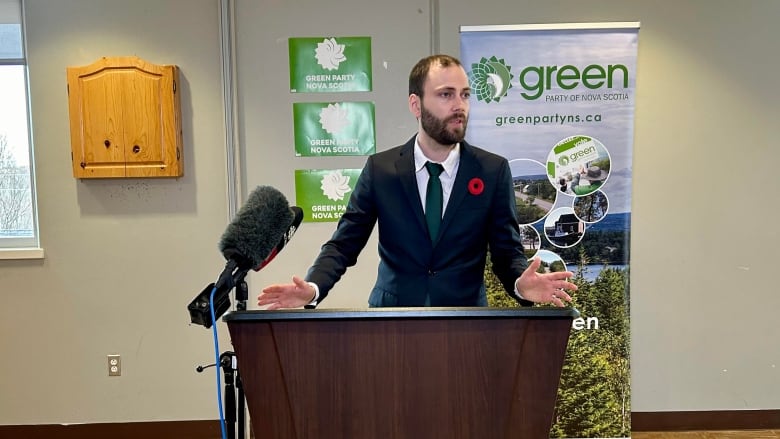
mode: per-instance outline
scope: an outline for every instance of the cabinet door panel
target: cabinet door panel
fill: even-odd
[[[163,115],[162,106],[162,75],[142,71],[136,71],[129,75],[123,75],[125,95],[124,116],[125,138],[127,142],[125,160],[126,158],[128,176],[156,175],[165,168],[164,153],[165,142],[162,136]]]
[[[122,92],[115,75],[110,71],[102,70],[94,74],[85,75],[75,78],[77,86],[73,92],[77,96],[71,96],[72,103],[78,116],[74,128],[74,120],[71,121],[71,131],[76,130],[79,135],[72,137],[74,175],[81,177],[116,177],[125,175],[125,154],[122,121]]]

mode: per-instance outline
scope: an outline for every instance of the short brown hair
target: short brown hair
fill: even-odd
[[[448,55],[440,54],[429,56],[420,60],[412,69],[409,76],[409,95],[414,94],[421,97],[423,96],[423,86],[432,65],[437,64],[442,67],[461,66],[461,62],[456,58]]]

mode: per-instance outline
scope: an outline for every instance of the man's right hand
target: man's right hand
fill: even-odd
[[[258,306],[266,307],[267,310],[272,310],[286,308],[300,308],[310,303],[315,298],[315,290],[311,285],[298,276],[293,276],[291,284],[281,284],[271,285],[264,288],[258,297]]]

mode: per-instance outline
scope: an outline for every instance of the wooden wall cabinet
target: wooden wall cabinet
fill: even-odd
[[[79,178],[176,177],[183,176],[181,113],[178,86],[178,67],[173,65],[155,65],[132,55],[131,57],[104,57],[87,66],[67,68],[67,75],[71,138],[71,149],[73,176]]]

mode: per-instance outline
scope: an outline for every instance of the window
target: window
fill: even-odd
[[[26,55],[25,57],[21,7],[21,0],[0,0],[0,250],[34,248],[39,247],[35,206],[32,154],[32,146],[30,140]]]

